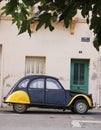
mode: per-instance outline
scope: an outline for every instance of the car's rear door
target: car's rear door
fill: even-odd
[[[64,106],[65,104],[65,91],[62,87],[57,80],[50,78],[46,78],[46,96],[45,97],[47,106],[49,103],[49,105],[60,106]]]
[[[31,104],[44,104],[45,100],[45,96],[44,85],[44,78],[36,78],[38,79],[34,79],[33,82],[32,80],[28,87],[28,91],[31,102]]]

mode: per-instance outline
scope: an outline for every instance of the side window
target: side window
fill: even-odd
[[[37,79],[33,80],[30,84],[29,88],[34,89],[39,88],[37,89],[42,88],[44,88],[44,79]]]
[[[56,80],[49,78],[47,78],[46,83],[46,89],[62,89],[60,85]]]
[[[18,87],[21,88],[26,88],[29,82],[29,79],[27,79],[23,80],[23,81],[19,83]]]

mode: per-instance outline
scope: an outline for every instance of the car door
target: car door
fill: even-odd
[[[46,100],[46,104],[58,106],[64,106],[65,104],[65,91],[61,85],[57,80],[50,78],[46,78],[46,97],[45,95]]]
[[[44,104],[45,100],[44,95],[45,97],[44,84],[44,78],[36,78],[38,79],[34,79],[33,82],[32,80],[28,87],[29,96],[31,101],[31,104]]]

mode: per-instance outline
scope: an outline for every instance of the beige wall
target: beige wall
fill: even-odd
[[[89,72],[89,93],[93,93],[94,103],[97,99],[97,91],[98,83],[97,85],[98,79],[97,81],[98,74],[97,76],[98,70],[98,54],[94,47],[93,46],[92,42],[93,38],[91,31],[89,31],[88,27],[89,26],[84,23],[77,23],[75,28],[74,35],[70,35],[70,29],[66,29],[60,24],[55,25],[56,29],[52,32],[51,33],[48,29],[44,31],[43,27],[40,31],[33,33],[31,38],[29,37],[27,33],[18,36],[18,32],[17,28],[8,21],[2,20],[0,23],[0,43],[2,46],[2,79],[0,89],[0,97],[4,97],[11,88],[14,83],[21,77],[25,74],[25,56],[45,56],[46,58],[46,75],[50,75],[58,77],[66,88],[70,89],[70,62],[71,58],[90,59]],[[90,42],[81,42],[81,37],[90,37]],[[79,51],[83,51],[80,54]]]

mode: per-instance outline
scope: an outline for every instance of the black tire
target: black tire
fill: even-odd
[[[72,108],[71,107],[71,112],[74,113],[75,113],[74,109]]]
[[[74,104],[73,109],[73,111],[78,114],[83,114],[87,113],[88,109],[88,107],[89,107],[87,102],[85,101],[87,100],[81,99],[77,100]]]
[[[17,103],[13,104],[13,110],[17,113],[22,113],[26,112],[27,108],[27,105],[25,104],[20,104]]]

